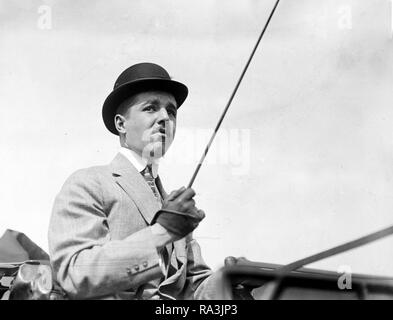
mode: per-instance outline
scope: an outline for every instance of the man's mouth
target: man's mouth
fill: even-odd
[[[158,129],[155,133],[156,134],[160,134],[164,136],[166,136],[166,130],[163,128]]]
[[[165,132],[166,131],[159,130],[158,131],[154,131],[151,136],[151,140],[152,139],[155,141],[164,141],[168,138]]]

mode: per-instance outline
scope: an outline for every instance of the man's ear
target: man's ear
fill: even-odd
[[[119,114],[116,114],[114,118],[115,127],[119,133],[126,133],[125,124],[126,119],[123,115]]]

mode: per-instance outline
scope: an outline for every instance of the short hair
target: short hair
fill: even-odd
[[[136,92],[121,102],[117,108],[116,111],[115,115],[118,114],[120,114],[126,117],[131,106],[135,103],[136,97],[139,94],[146,91],[141,90]],[[162,91],[173,96],[173,97],[175,96],[171,93],[166,91]],[[160,91],[162,90],[148,90],[151,91]]]
[[[137,94],[134,94],[122,101],[117,108],[116,113],[116,114],[120,114],[124,116],[127,116],[129,110],[132,105],[134,104],[136,97]]]

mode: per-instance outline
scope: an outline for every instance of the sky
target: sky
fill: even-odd
[[[285,264],[375,231],[393,224],[393,72],[393,41],[392,2],[388,0],[281,0],[276,11],[194,185],[197,206],[205,211],[206,217],[195,232],[206,261],[214,270],[221,267],[226,256],[243,256],[253,261]],[[2,205],[0,217],[0,235],[7,229],[20,230],[47,251],[47,229],[54,199],[67,177],[77,169],[109,163],[116,155],[119,145],[117,137],[106,131],[101,118],[101,108],[118,75],[132,64],[146,61],[158,63],[165,67],[173,78],[189,86],[189,97],[179,110],[177,136],[169,152],[161,162],[160,175],[167,191],[187,185],[211,133],[231,93],[274,3],[270,0],[204,0],[198,1],[162,0],[149,1],[103,0],[76,1],[0,0],[0,197]],[[393,236],[358,249],[315,263],[311,267],[336,271],[344,265],[357,273],[393,276]]]

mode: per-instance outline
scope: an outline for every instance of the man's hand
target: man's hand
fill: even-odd
[[[205,217],[205,213],[195,207],[195,201],[193,198],[195,195],[195,191],[191,188],[183,187],[172,192],[164,201],[162,209],[158,211],[153,219],[153,231],[157,234],[161,234],[163,239],[165,238],[164,231],[158,226],[155,225],[158,224],[165,230],[168,232],[168,242],[173,242],[186,236],[196,228],[201,220]]]
[[[197,210],[195,207],[195,201],[193,198],[195,195],[195,191],[191,188],[180,187],[180,189],[172,191],[169,195],[164,201],[162,209],[166,210],[182,212],[186,213],[187,212],[191,212]]]

